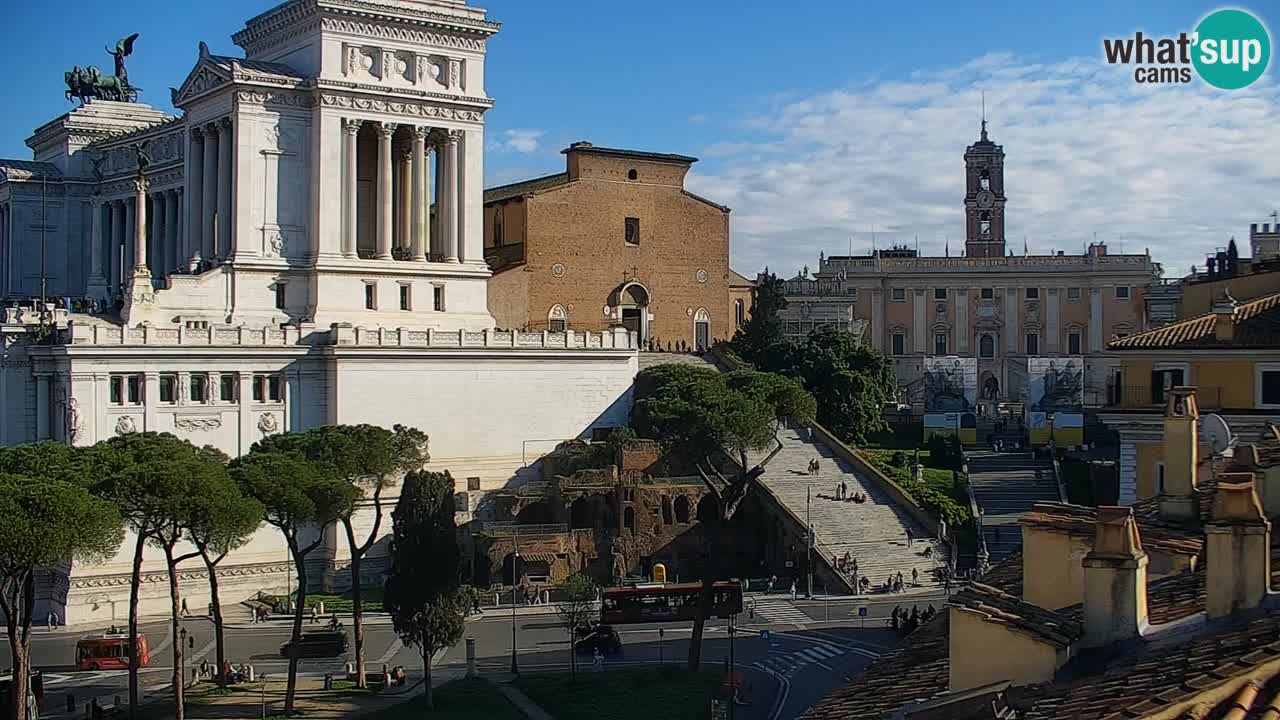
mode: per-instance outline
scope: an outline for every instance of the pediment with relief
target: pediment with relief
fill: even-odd
[[[230,83],[230,78],[224,69],[218,66],[210,57],[207,45],[201,41],[200,48],[201,52],[199,60],[179,89],[171,89],[173,106],[178,107],[212,89]]]

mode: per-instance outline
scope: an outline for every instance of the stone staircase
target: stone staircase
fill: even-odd
[[[996,453],[986,449],[968,452],[969,480],[977,502],[982,511],[983,533],[991,565],[1021,550],[1022,540],[1019,518],[1038,501],[1059,502],[1059,494],[1051,463],[1047,460],[1036,459],[1030,452],[1008,453]]]
[[[786,429],[780,435],[783,448],[767,467],[759,485],[803,522],[806,518],[806,495],[812,491],[811,516],[818,537],[815,552],[820,551],[828,563],[847,552],[858,564],[860,573],[871,581],[873,591],[881,586],[889,576],[901,572],[907,585],[911,585],[912,569],[918,570],[920,587],[931,588],[938,586],[934,569],[946,565],[945,546],[926,536],[926,531],[883,493],[875,482],[865,479],[824,445],[804,439],[801,431]],[[842,482],[848,483],[848,497],[863,492],[869,500],[863,504],[836,500],[836,487]],[[808,462],[815,457],[820,461],[820,472],[814,476],[807,473]],[[931,557],[926,557],[926,548],[932,548]]]

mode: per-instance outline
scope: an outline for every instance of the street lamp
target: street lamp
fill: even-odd
[[[730,640],[730,683],[729,714],[730,720],[736,719],[736,703],[738,695],[738,680],[736,672],[735,642],[736,626],[735,622],[736,614],[730,614],[728,620],[728,632]]]
[[[179,676],[178,680],[185,688],[185,668],[186,654],[184,651],[184,645],[186,644],[187,634],[185,627],[179,629],[179,646],[178,651],[180,659]],[[182,699],[185,707],[185,693],[178,694]]]
[[[513,541],[516,545],[512,563],[512,649],[510,671],[514,676],[518,674],[518,667],[517,650],[518,644],[516,607],[517,603],[517,595],[516,590],[519,583],[519,570],[520,556],[518,544],[517,528],[513,528]]]

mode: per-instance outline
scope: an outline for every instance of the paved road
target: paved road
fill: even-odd
[[[727,666],[731,648],[752,704],[738,708],[738,720],[786,720],[797,717],[830,690],[842,684],[895,642],[893,634],[883,628],[895,601],[918,598],[923,611],[927,600],[940,607],[942,596],[924,595],[866,599],[851,598],[792,602],[784,595],[751,598],[747,604],[757,612],[743,614],[732,642],[725,620],[710,621],[704,639],[704,661]],[[73,667],[75,643],[85,632],[39,633],[33,642],[33,663],[46,671],[50,711],[63,709],[67,692],[82,703],[93,697],[127,696],[127,674],[123,671],[78,672]],[[653,623],[618,627],[625,646],[621,654],[606,659],[606,668],[683,662],[688,653],[689,623]],[[554,614],[531,614],[523,610],[516,617],[517,654],[520,672],[568,671],[570,659],[568,641]],[[229,659],[235,664],[250,662],[259,673],[284,673],[288,662],[279,657],[279,645],[289,636],[290,624],[284,620],[258,625],[234,625],[227,628]],[[512,643],[512,615],[499,609],[489,611],[468,623],[467,636],[476,640],[478,669],[484,674],[509,671]],[[375,616],[366,625],[366,660],[370,667],[404,665],[413,676],[421,673],[421,659],[415,650],[403,646],[384,617]],[[142,686],[150,692],[165,692],[171,676],[171,644],[166,621],[142,625],[152,647],[152,666],[142,672]],[[214,663],[212,624],[205,618],[192,618],[184,622],[189,641],[187,672],[203,660]],[[458,675],[465,670],[465,642],[434,658],[441,676]],[[346,658],[302,661],[303,673],[344,672]],[[578,669],[591,672],[591,657],[582,658]],[[858,617],[858,607],[868,606],[867,620]]]

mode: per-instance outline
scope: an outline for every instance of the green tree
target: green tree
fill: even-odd
[[[254,446],[249,453],[231,463],[230,474],[244,495],[254,498],[264,506],[266,522],[280,530],[285,537],[298,576],[298,587],[291,639],[294,651],[290,654],[284,714],[291,715],[294,711],[298,661],[297,650],[301,635],[308,584],[306,557],[324,542],[326,528],[350,511],[359,494],[357,489],[339,478],[331,465],[309,462],[302,453],[290,448],[291,442],[288,435],[270,437]],[[304,545],[302,537],[312,531],[316,539]]]
[[[746,361],[754,363],[757,356],[767,348],[784,340],[783,327],[780,312],[787,307],[783,281],[767,270],[760,276],[753,290],[753,301],[749,319],[737,333],[731,343],[732,349]]]
[[[563,599],[557,603],[557,613],[561,626],[566,629],[569,636],[569,649],[572,675],[576,680],[576,641],[579,628],[586,626],[596,613],[597,584],[589,577],[579,573],[569,577],[558,587]]]
[[[631,422],[640,435],[661,441],[673,452],[695,464],[707,488],[713,511],[700,515],[699,522],[707,526],[708,544],[699,609],[695,619],[689,653],[689,667],[695,671],[700,667],[702,637],[706,619],[712,612],[714,585],[722,570],[717,561],[727,553],[727,531],[734,515],[765,467],[783,447],[776,434],[784,422],[804,424],[812,422],[817,404],[798,381],[779,375],[752,371],[737,371],[726,374],[692,366],[660,365],[641,372],[636,379],[636,397]],[[772,450],[755,464],[750,463],[750,452],[762,452],[772,445]],[[720,467],[731,466],[727,478]]]
[[[224,481],[207,487],[192,505],[187,529],[188,539],[196,548],[207,569],[215,637],[218,684],[225,686],[227,679],[222,671],[226,661],[224,623],[221,608],[219,584],[217,574],[219,565],[229,552],[241,546],[251,538],[263,521],[265,510],[263,505],[253,498],[244,496],[230,478],[224,476]]]
[[[150,542],[161,548],[169,547],[165,562],[169,563],[171,601],[174,605],[174,630],[176,636],[178,622],[176,565],[184,559],[173,557],[172,548],[183,529],[184,504],[195,482],[207,480],[207,472],[220,473],[222,455],[213,449],[200,449],[171,434],[148,432],[121,435],[99,443],[86,451],[88,476],[95,479],[93,493],[115,504],[134,537],[128,624],[130,641],[129,694],[131,715],[135,714],[139,699],[138,678],[138,599],[145,546]],[[175,689],[181,708],[180,658],[183,649],[177,641],[173,642]]]
[[[12,657],[14,706],[8,718],[24,720],[31,668],[30,651],[32,616],[35,599],[34,577],[37,569],[60,564],[68,560],[91,562],[105,560],[117,550],[123,539],[123,521],[113,504],[93,496],[82,484],[71,482],[61,470],[51,475],[0,473],[0,609],[3,613]],[[0,449],[0,466],[10,467],[9,462],[19,456],[40,460],[63,452],[54,442],[39,445]],[[48,469],[57,463],[34,462],[31,470]]]
[[[358,688],[365,687],[364,639],[362,605],[362,561],[378,539],[381,528],[384,492],[408,472],[422,468],[429,460],[427,436],[417,429],[396,425],[393,432],[378,426],[364,424],[321,427],[292,436],[286,436],[290,442],[296,442],[309,461],[327,464],[333,468],[339,478],[351,485],[372,505],[373,522],[367,533],[357,540],[353,519],[362,504],[354,504],[339,519],[345,531],[350,553],[350,564],[354,644]]]
[[[391,566],[384,593],[383,605],[392,618],[395,630],[405,643],[417,647],[422,654],[426,676],[424,680],[425,704],[429,710],[433,707],[431,676],[431,658],[438,651],[456,644],[462,635],[464,627],[465,601],[458,589],[460,564],[453,501],[454,480],[449,473],[413,471],[405,476],[398,501],[393,514],[393,534],[390,549]]]

